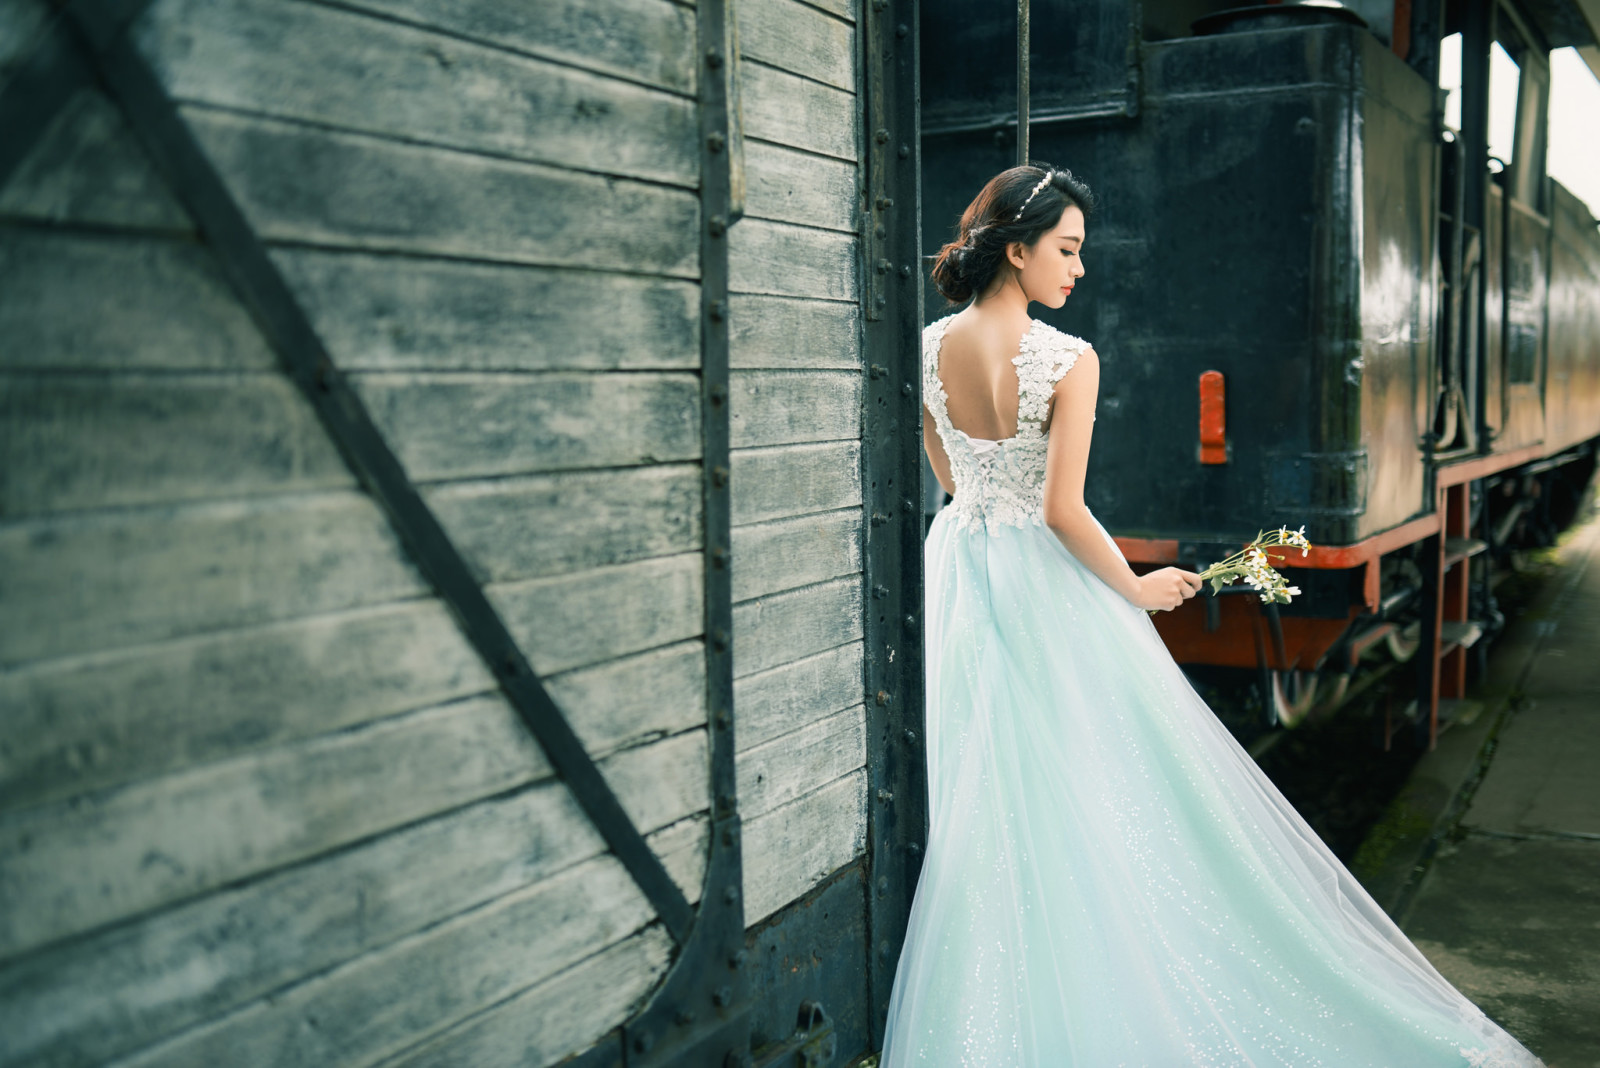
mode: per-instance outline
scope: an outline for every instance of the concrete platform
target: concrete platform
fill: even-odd
[[[1592,516],[1562,544],[1559,571],[1538,600],[1491,650],[1489,675],[1481,688],[1486,710],[1473,724],[1448,730],[1421,763],[1399,807],[1381,824],[1361,875],[1441,973],[1547,1062],[1550,1068],[1600,1068],[1600,517]],[[1420,846],[1417,828],[1431,828]]]

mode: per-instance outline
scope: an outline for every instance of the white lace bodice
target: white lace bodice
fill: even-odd
[[[1089,343],[1035,319],[1012,360],[1016,369],[1019,393],[1016,435],[1001,441],[972,438],[952,426],[948,415],[947,398],[938,370],[943,337],[953,313],[923,328],[923,399],[932,416],[949,460],[956,493],[947,508],[964,531],[992,530],[997,526],[1043,525],[1043,495],[1048,437],[1042,428],[1054,387]]]

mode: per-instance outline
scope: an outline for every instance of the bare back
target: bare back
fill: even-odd
[[[976,320],[967,308],[953,317],[945,331],[939,354],[938,374],[948,398],[947,409],[951,425],[972,439],[998,441],[1012,439],[1018,432],[1019,386],[1015,361],[1024,338],[1033,325],[1030,319],[1017,324]],[[1041,428],[1047,432],[1053,411],[1053,397],[1050,411]]]

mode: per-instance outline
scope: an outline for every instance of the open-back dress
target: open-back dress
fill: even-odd
[[[1348,872],[1212,713],[1178,668],[1147,615],[1079,562],[1043,522],[1047,410],[1052,391],[1087,343],[1035,319],[1013,358],[1019,385],[1017,434],[1000,442],[972,438],[951,425],[938,363],[948,315],[923,331],[923,395],[949,459],[956,491],[926,537],[926,695],[930,820],[927,850],[891,995],[882,1068],[1165,1068],[1265,1066],[1288,1068],[1523,1068],[1541,1063],[1440,975]]]

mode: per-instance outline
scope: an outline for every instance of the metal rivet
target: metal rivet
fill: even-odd
[[[886,377],[888,373],[887,368],[875,363],[869,364],[869,374],[872,379],[880,379]]]
[[[908,514],[915,511],[915,503],[909,498],[904,498],[902,501],[902,507]]]
[[[902,733],[906,742],[911,743],[916,743],[916,735],[915,731],[907,729]]]
[[[693,1023],[695,1019],[695,1015],[692,1011],[685,1009],[679,1009],[674,1016],[674,1022],[679,1026],[686,1026]]]
[[[726,1007],[732,1002],[732,992],[731,987],[723,986],[716,990],[713,996],[713,1001],[716,1006],[721,1007]]]
[[[730,956],[728,960],[728,965],[730,969],[737,970],[743,967],[747,959],[747,954],[745,950],[741,949]]]
[[[904,159],[909,158],[911,153],[910,146],[907,144],[901,144],[898,149],[898,154],[899,158]]]
[[[709,317],[714,321],[720,322],[726,317],[726,303],[721,300],[711,300],[707,306],[707,312]]]
[[[893,207],[894,202],[892,198],[888,197],[879,197],[876,203],[878,210],[886,210]]]
[[[723,56],[719,48],[713,47],[707,50],[706,55],[706,59],[707,65],[714,69],[720,68],[723,64]]]
[[[727,467],[721,465],[717,465],[712,468],[712,476],[713,486],[720,487],[726,486],[728,482],[729,472]]]
[[[719,131],[712,131],[707,138],[707,144],[709,149],[715,153],[719,152],[725,147],[725,136]]]
[[[718,546],[712,549],[711,554],[714,566],[719,569],[726,568],[730,555],[729,551],[726,547]]]
[[[907,615],[903,617],[903,623],[907,630],[914,630],[916,626],[916,618],[912,615]]]
[[[877,793],[877,797],[880,802],[887,803],[892,802],[894,796],[892,792],[881,788]]]
[[[725,888],[723,896],[726,904],[731,905],[737,903],[739,896],[739,891],[737,887],[730,886]]]
[[[903,38],[909,35],[909,28],[906,24],[902,23],[896,26],[896,36],[899,38]]]
[[[882,128],[875,131],[874,137],[875,143],[884,144],[889,140],[889,130]]]
[[[720,652],[727,649],[729,644],[726,629],[718,628],[713,631],[712,640],[713,648]]]
[[[912,268],[908,265],[903,265],[900,269],[900,274],[902,278],[910,278],[912,274]]]
[[[643,1034],[639,1034],[634,1037],[633,1046],[636,1052],[643,1053],[651,1049],[653,1043],[649,1035]]]
[[[726,232],[726,221],[721,215],[713,215],[708,221],[708,232],[713,237],[720,237]]]
[[[724,730],[731,726],[731,713],[726,709],[720,709],[715,716],[715,722],[718,728]]]
[[[881,599],[885,598],[889,595],[890,591],[887,586],[881,584],[873,586],[873,595],[875,599]]]
[[[906,845],[907,852],[914,856],[921,854],[922,850],[921,844],[916,842],[911,842]]]
[[[915,391],[913,384],[908,382],[902,385],[902,391],[904,395],[909,396],[914,395]]]
[[[709,392],[712,403],[720,405],[727,397],[728,390],[726,385],[720,382],[712,385]]]

